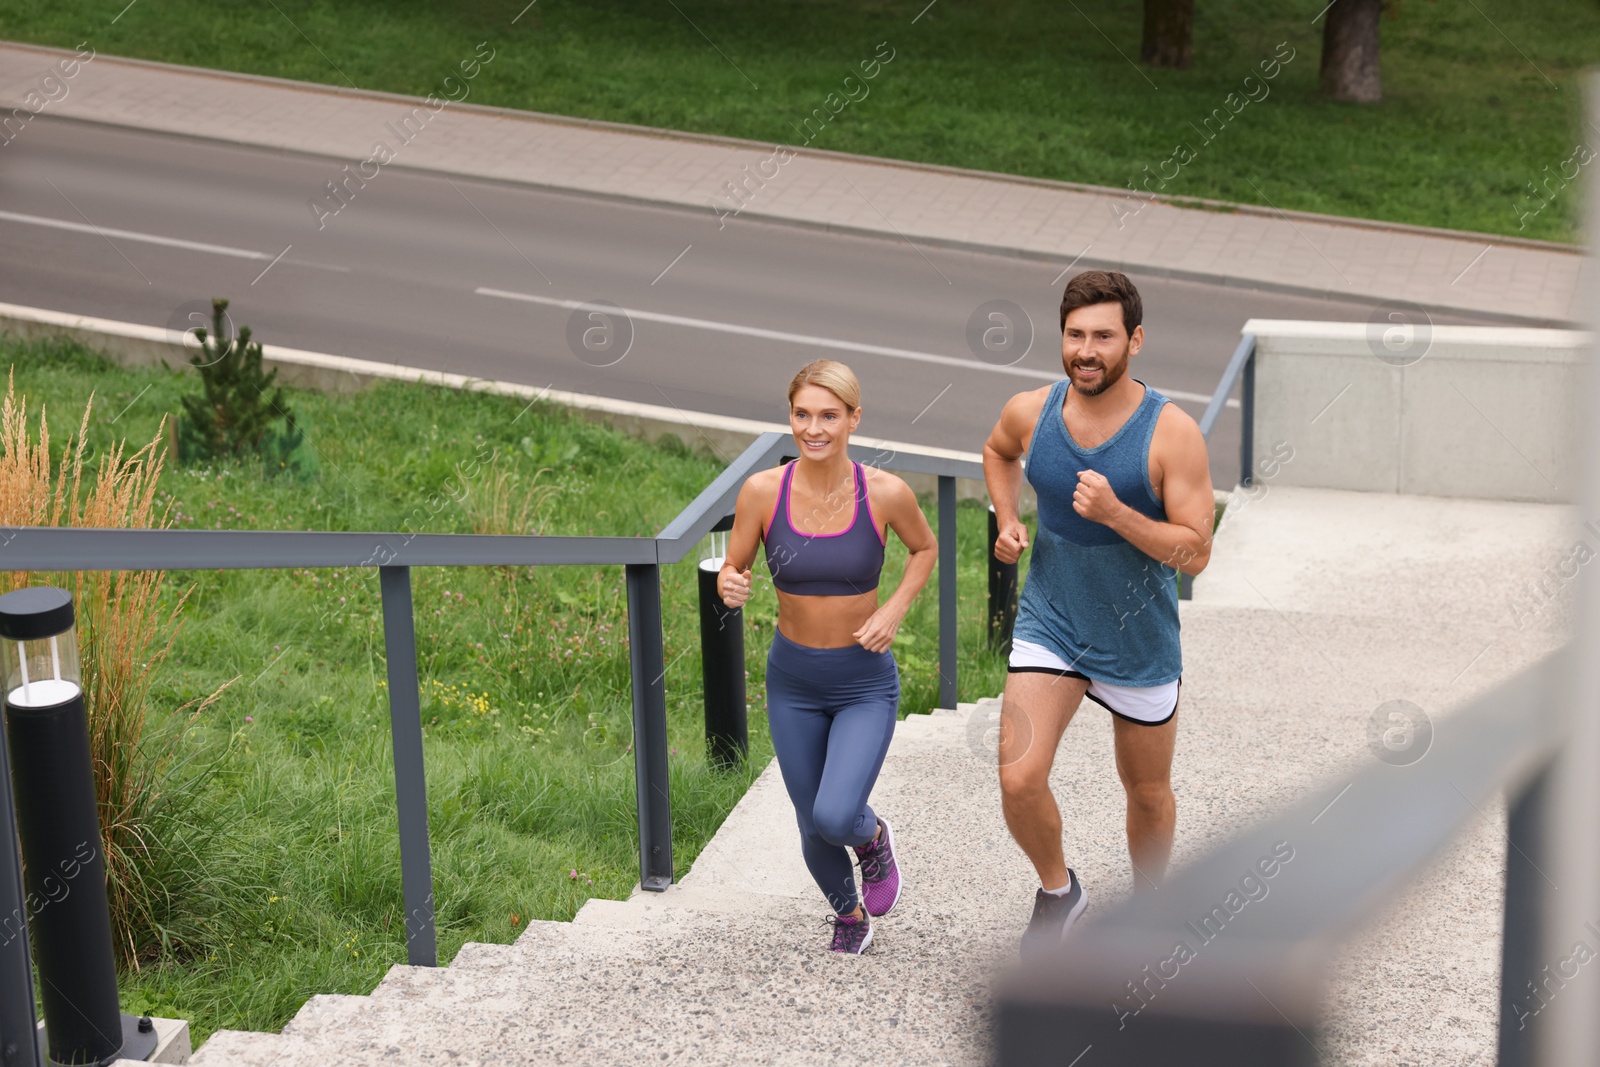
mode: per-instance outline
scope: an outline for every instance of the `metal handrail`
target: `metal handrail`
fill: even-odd
[[[1203,437],[1208,440],[1235,385],[1242,378],[1241,402],[1240,485],[1251,485],[1253,460],[1254,372],[1257,339],[1254,334],[1245,333],[1233,353],[1199,423]]]
[[[656,535],[659,562],[679,562],[726,516],[731,513],[739,491],[750,475],[777,462],[785,445],[792,440],[790,436],[773,431],[762,434],[725,468],[723,472]]]
[[[1245,333],[1236,347],[1199,422],[1202,435],[1207,442],[1235,386],[1242,379],[1241,404],[1240,485],[1249,486],[1252,480],[1253,454],[1254,382],[1256,339],[1255,334]],[[1176,579],[1179,599],[1192,600],[1193,578],[1179,571]]]
[[[12,527],[0,529],[0,550],[4,551],[8,570],[155,570],[264,569],[383,566],[436,566],[609,565],[658,562],[655,537],[439,534],[353,532]]]
[[[1199,423],[1203,436],[1209,436],[1220,415],[1246,361],[1253,355],[1255,344],[1254,334],[1245,333],[1233,353]]]
[[[9,571],[273,569],[311,567],[376,567],[380,579],[409,964],[431,966],[437,962],[425,778],[410,569],[415,566],[624,565],[627,587],[641,887],[664,891],[673,878],[660,565],[682,561],[711,529],[724,527],[746,478],[794,451],[791,436],[774,431],[761,434],[654,537],[426,534],[410,532],[349,532],[0,527],[0,546]],[[0,936],[0,1067],[34,1067],[40,1051],[30,1021],[34,1011],[24,909],[5,767],[0,771]],[[855,444],[849,455],[883,468],[938,476],[940,704],[953,709],[957,699],[955,478],[983,478],[981,464],[911,449],[902,451]]]

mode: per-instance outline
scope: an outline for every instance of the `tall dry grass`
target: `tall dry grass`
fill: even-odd
[[[0,574],[0,592],[33,584],[63,584],[74,596],[92,757],[106,863],[112,926],[120,963],[137,966],[139,947],[156,925],[154,909],[162,888],[150,883],[153,854],[160,844],[152,838],[153,810],[172,752],[147,743],[147,698],[153,676],[172,648],[186,592],[165,612],[160,607],[166,575],[158,571],[95,571],[54,574],[13,571]],[[18,395],[11,380],[0,408],[0,526],[48,526],[154,528],[170,526],[169,507],[157,507],[154,498],[165,459],[165,424],[148,444],[129,454],[121,441],[102,453],[90,471],[87,439],[94,399],[91,395],[76,434],[68,439],[58,461],[52,464],[49,429],[44,405],[39,410],[37,439],[30,432],[27,397]]]
[[[514,461],[497,452],[481,470],[458,470],[453,494],[467,514],[474,534],[527,534],[536,532],[551,500],[560,486],[540,483],[542,476],[552,471],[543,467],[527,478],[517,469]]]

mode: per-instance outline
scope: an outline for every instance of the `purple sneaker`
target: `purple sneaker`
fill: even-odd
[[[855,848],[862,876],[862,898],[865,911],[873,917],[885,916],[894,908],[901,894],[902,882],[895,857],[893,831],[888,821],[879,816],[878,821],[881,831],[874,842]]]
[[[871,920],[865,917],[858,919],[851,916],[833,915],[824,920],[833,926],[831,950],[836,953],[853,954],[861,954],[869,944],[872,936]]]

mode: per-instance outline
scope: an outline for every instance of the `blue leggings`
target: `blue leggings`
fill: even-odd
[[[854,911],[858,902],[853,864],[846,847],[867,844],[876,832],[878,818],[867,802],[893,736],[900,693],[899,671],[892,652],[874,653],[857,644],[827,649],[798,645],[774,631],[766,679],[769,727],[785,786],[795,807],[805,863],[837,914]]]

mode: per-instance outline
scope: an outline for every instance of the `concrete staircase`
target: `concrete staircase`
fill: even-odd
[[[191,1061],[198,1066],[679,1062],[983,1064],[989,1056],[990,980],[1012,955],[1030,909],[1035,878],[1001,822],[993,754],[996,699],[903,720],[872,801],[895,824],[906,891],[894,915],[879,921],[867,955],[844,959],[827,952],[826,908],[801,862],[793,815],[775,765],[768,767],[678,885],[663,893],[587,902],[572,923],[534,922],[514,945],[466,945],[447,968],[394,967],[370,996],[313,996],[280,1035],[218,1031]],[[1576,524],[1558,507],[1283,488],[1241,502],[1219,532],[1213,563],[1183,608],[1185,668],[1174,779],[1179,815],[1177,865],[1333,776],[1371,759],[1366,728],[1377,705],[1396,696],[1416,701],[1446,730],[1449,708],[1553,650],[1565,634],[1561,594],[1532,617],[1508,597],[1569,552]],[[1327,997],[1327,1027],[1312,1037],[1330,1065],[1492,1063],[1504,851],[1502,810],[1467,812],[1471,827],[1431,872],[1338,960]],[[1068,856],[1091,895],[1087,919],[1133,887],[1123,839],[1123,794],[1114,769],[1110,716],[1086,703],[1059,750],[1053,781],[1064,811]]]
[[[197,1065],[408,1063],[805,1062],[857,1062],[869,1055],[894,1062],[975,1063],[984,1059],[988,979],[995,957],[1025,920],[1032,895],[1017,855],[1005,855],[1004,875],[993,869],[992,855],[1006,843],[995,798],[991,722],[999,703],[987,701],[902,721],[873,803],[897,824],[908,891],[894,915],[879,921],[868,956],[842,959],[828,952],[827,909],[800,860],[793,814],[775,764],[768,767],[682,881],[663,894],[636,893],[629,901],[590,900],[571,923],[533,922],[513,946],[467,944],[447,968],[394,967],[370,996],[312,996],[280,1035],[221,1031],[190,1061]]]

